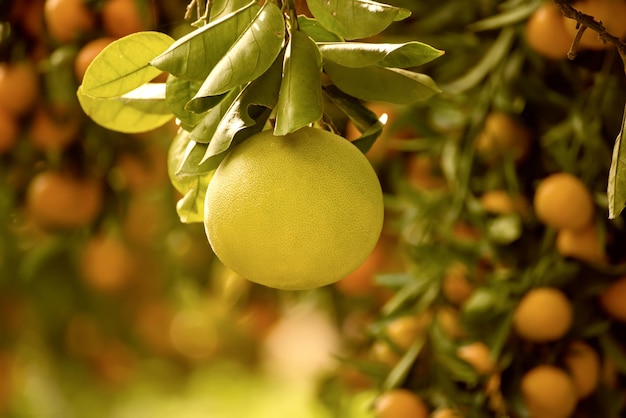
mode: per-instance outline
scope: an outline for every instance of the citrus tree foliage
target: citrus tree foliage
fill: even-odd
[[[271,126],[276,135],[285,135],[312,124],[335,131],[337,123],[331,115],[338,113],[354,121],[364,135],[354,142],[364,153],[370,148],[384,125],[360,101],[371,100],[407,104],[427,99],[440,91],[433,80],[414,69],[441,56],[443,52],[421,42],[411,41],[397,44],[356,41],[373,36],[411,15],[408,10],[368,0],[332,1],[310,0],[308,4],[314,17],[297,16],[292,2],[268,1],[264,3],[234,1],[208,2],[211,7],[209,13],[197,23],[198,28],[176,40],[157,32],[139,32],[120,39],[104,49],[88,69],[78,94],[83,109],[96,122],[110,129],[126,132],[146,131],[158,127],[174,117],[180,121],[181,129],[170,149],[170,175],[172,182],[183,196],[178,205],[179,215],[184,222],[202,221],[204,193],[212,174],[230,148],[254,134]],[[161,71],[169,74],[166,83],[150,83]]]

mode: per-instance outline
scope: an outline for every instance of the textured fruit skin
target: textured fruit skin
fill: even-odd
[[[326,131],[307,127],[282,137],[273,135],[271,131],[264,131],[246,140],[231,151],[218,168],[207,189],[205,205],[205,230],[213,250],[224,264],[245,278],[270,287],[293,290],[320,287],[337,281],[358,267],[374,248],[382,230],[383,216],[382,190],[374,169],[358,149],[343,138]]]

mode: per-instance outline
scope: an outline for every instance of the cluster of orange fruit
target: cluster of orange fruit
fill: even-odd
[[[81,0],[16,0],[0,19],[8,37],[0,42],[0,174],[5,180],[1,189],[3,229],[0,246],[8,252],[0,258],[0,379],[0,416],[10,401],[10,392],[20,386],[16,346],[22,332],[41,322],[43,330],[55,329],[67,353],[85,362],[100,380],[114,385],[129,382],[139,360],[138,350],[186,359],[211,356],[221,349],[218,336],[205,344],[192,339],[199,318],[179,310],[168,283],[178,274],[195,284],[206,281],[213,259],[201,225],[181,225],[175,211],[176,191],[171,187],[167,171],[168,145],[177,128],[172,124],[144,134],[120,134],[100,128],[81,111],[75,94],[88,65],[101,50],[115,40],[129,34],[183,21],[185,3],[132,0],[111,0],[88,2]],[[236,337],[257,338],[265,327],[258,318],[250,319],[248,313],[263,303],[239,310],[241,333],[229,330]],[[205,328],[215,327],[216,321],[233,321],[226,313],[215,315],[207,310],[200,315]],[[204,310],[211,293],[197,285]],[[56,283],[50,292],[38,289]],[[58,306],[73,306],[69,309],[57,310]]]
[[[530,109],[525,116],[519,109],[536,104],[534,91],[527,103],[492,103],[481,121],[479,131],[466,140],[452,127],[447,133],[455,144],[449,147],[420,136],[419,128],[426,118],[424,107],[400,111],[386,104],[372,103],[369,107],[376,113],[390,116],[387,129],[368,155],[406,201],[393,201],[381,241],[363,266],[334,286],[343,295],[373,306],[347,315],[344,321],[347,337],[359,329],[361,338],[353,338],[351,355],[371,367],[360,368],[349,362],[342,368],[342,378],[355,388],[378,386],[384,388],[374,407],[377,418],[493,416],[515,416],[521,410],[535,418],[583,416],[605,393],[622,391],[617,376],[624,372],[591,328],[596,321],[604,321],[607,335],[621,330],[626,319],[626,280],[620,234],[624,229],[608,221],[604,196],[610,156],[603,149],[604,145],[585,147],[602,169],[585,171],[578,163],[560,165],[546,149],[548,141],[540,136],[567,117],[568,108],[561,117]],[[577,32],[576,22],[563,16],[553,1],[542,2],[521,24],[521,48],[530,60],[544,59],[547,64],[529,69],[559,72]],[[619,0],[587,0],[571,2],[571,6],[601,21],[609,33],[626,39],[626,2]],[[569,282],[523,275],[529,266],[544,258],[585,270]],[[577,48],[592,54],[613,53],[612,45],[601,42],[595,32],[587,29]],[[434,287],[419,287],[426,294],[411,294],[410,284],[398,287],[406,270],[418,281],[430,277]],[[450,149],[471,154],[469,169],[451,167]],[[432,369],[448,365],[454,396],[446,400],[446,386]],[[423,220],[430,215],[439,224],[451,223],[450,232],[436,237],[437,227]],[[455,213],[454,196],[462,188],[465,184],[471,192],[462,196],[466,204]],[[348,139],[359,136],[350,124],[346,130]],[[398,179],[393,167],[400,163],[404,170]],[[448,250],[454,260],[435,258]],[[593,283],[575,284],[586,275]],[[477,398],[461,399],[467,391]],[[511,253],[497,249],[512,245]],[[615,137],[606,139],[610,148]],[[447,248],[438,252],[431,247]],[[420,258],[420,251],[430,254]]]

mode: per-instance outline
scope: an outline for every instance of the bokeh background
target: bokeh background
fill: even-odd
[[[529,370],[546,363],[565,371],[586,391],[562,402],[577,409],[562,417],[618,417],[623,415],[626,333],[626,237],[623,217],[608,221],[606,187],[613,143],[621,127],[626,88],[623,66],[614,48],[588,40],[573,62],[565,58],[574,34],[551,2],[538,0],[479,1],[441,0],[397,0],[388,2],[412,10],[411,18],[393,25],[373,42],[423,41],[447,52],[423,69],[442,86],[442,95],[410,107],[368,102],[370,109],[389,121],[368,157],[377,170],[386,195],[386,224],[379,244],[361,267],[337,284],[308,292],[281,292],[250,283],[227,269],[213,256],[201,224],[181,224],[176,212],[177,193],[170,184],[167,168],[168,145],[177,129],[173,122],[151,132],[129,135],[109,131],[94,124],[82,111],[74,95],[89,62],[111,41],[139,30],[158,30],[178,38],[192,29],[184,0],[0,0],[0,417],[156,417],[349,418],[372,417],[375,396],[403,386],[421,397],[415,413],[415,398],[398,407],[415,418],[458,407],[469,417],[529,417],[525,402],[532,393],[549,393],[553,388],[549,379],[524,392],[520,382]],[[556,288],[564,297],[566,330],[547,340],[523,333],[512,324],[519,305],[532,288]],[[583,196],[564,194],[565,206],[550,194],[548,208],[572,208],[574,219],[584,219],[584,234],[544,224],[533,200],[543,179],[556,172],[569,172],[584,185]],[[588,11],[602,16],[618,36],[626,36],[624,0],[597,1]],[[540,313],[550,311],[551,302],[533,302],[522,317],[548,325]],[[571,359],[574,345],[588,354],[581,363]],[[345,136],[352,140],[360,134],[346,120]],[[382,411],[380,418],[405,417]],[[306,13],[304,2],[297,1],[300,12]]]

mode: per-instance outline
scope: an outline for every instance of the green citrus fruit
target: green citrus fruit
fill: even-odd
[[[363,154],[347,140],[330,132],[306,127],[285,136],[274,136],[271,131],[264,131],[249,138],[231,151],[217,169],[207,189],[204,220],[206,233],[213,250],[224,264],[245,278],[269,287],[293,290],[316,288],[339,280],[358,267],[375,247],[382,229],[383,217],[383,203],[381,187],[375,172]]]

